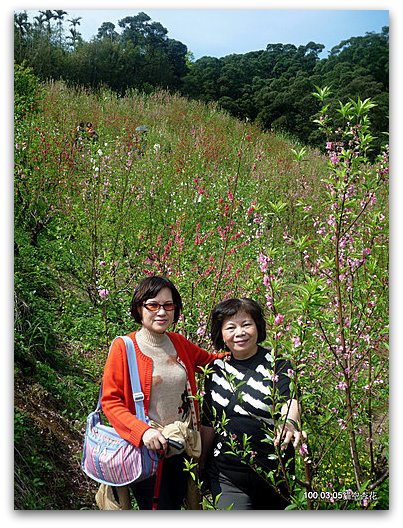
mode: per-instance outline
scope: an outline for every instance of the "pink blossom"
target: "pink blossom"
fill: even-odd
[[[343,419],[339,419],[338,422],[339,425],[342,430],[346,429],[346,423]]]
[[[268,294],[264,297],[266,297],[266,306],[270,309],[274,308],[273,307],[273,298]]]
[[[308,455],[308,448],[306,443],[303,443],[300,448],[299,451],[299,452],[301,456],[305,456]]]
[[[260,269],[264,274],[267,270],[269,265],[272,264],[273,260],[269,257],[261,253],[260,253],[257,260],[260,265]]]
[[[298,336],[294,336],[293,338],[292,336],[293,347],[296,348],[300,346],[301,344],[300,337]]]
[[[278,325],[281,324],[284,320],[284,315],[280,314],[277,314],[274,320],[274,324]]]
[[[98,293],[101,298],[106,300],[107,299],[109,295],[109,291],[106,289],[100,289]]]
[[[255,213],[254,216],[253,222],[260,225],[263,221],[263,218],[261,214],[257,213]]]
[[[201,325],[197,330],[196,334],[199,336],[204,336],[206,332],[206,327],[205,325]]]

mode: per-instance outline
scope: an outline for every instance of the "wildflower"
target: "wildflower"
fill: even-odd
[[[347,389],[347,383],[345,381],[341,381],[341,383],[340,381],[336,387],[336,389],[345,390]]]
[[[103,155],[103,151],[100,149],[99,148],[97,152],[99,156],[102,156]]]
[[[284,315],[280,314],[277,314],[274,320],[274,324],[278,325],[281,324],[284,320]]]
[[[155,154],[157,154],[159,152],[160,148],[160,144],[156,143],[155,145],[154,143],[153,149]]]
[[[250,215],[254,212],[254,208],[252,204],[248,209],[247,212],[248,217]]]
[[[263,222],[263,218],[261,214],[257,213],[255,213],[254,216],[253,222],[259,225]]]
[[[288,369],[287,371],[287,375],[290,377],[292,377],[294,374],[294,370],[292,369]]]
[[[263,254],[259,254],[258,259],[257,258],[259,265],[260,263],[260,269],[264,274],[267,270],[269,265],[272,264],[273,260],[269,257]]]
[[[268,294],[264,297],[266,297],[266,306],[270,309],[272,309],[274,305],[273,304],[273,298]]]
[[[330,158],[331,163],[334,165],[336,165],[340,160],[340,158],[334,153],[333,153]]]
[[[303,443],[300,448],[299,451],[299,452],[301,456],[305,456],[308,455],[308,448],[306,443]]]
[[[292,336],[293,347],[296,348],[300,346],[301,344],[300,337],[298,336],[294,336],[293,338]]]
[[[105,300],[107,299],[109,295],[109,291],[108,290],[103,288],[104,289],[100,289],[99,292],[98,291],[100,297]]]
[[[201,325],[197,330],[196,334],[199,336],[204,336],[206,332],[206,327],[205,325]]]
[[[334,215],[330,215],[327,221],[328,225],[333,226],[337,225],[336,224],[336,220]]]
[[[342,419],[338,419],[338,423],[340,427],[342,430],[346,429],[346,422]]]
[[[106,264],[107,263],[103,260],[101,260],[100,263],[101,266],[105,266]]]

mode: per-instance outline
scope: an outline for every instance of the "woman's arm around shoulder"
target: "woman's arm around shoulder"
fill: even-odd
[[[178,344],[192,359],[192,361],[196,367],[201,367],[206,365],[217,359],[225,357],[229,354],[225,353],[210,352],[204,349],[193,343],[186,338],[180,334],[176,333],[169,333],[169,337],[171,337],[174,342],[174,344]]]

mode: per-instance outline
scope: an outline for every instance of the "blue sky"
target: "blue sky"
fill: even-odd
[[[81,9],[64,7],[68,14],[66,20],[73,17],[82,17],[79,28],[84,40],[88,41],[95,35],[103,22],[114,22],[117,32],[121,31],[117,21],[127,16],[137,15],[141,10],[148,14],[153,21],[160,22],[168,31],[168,37],[181,41],[194,54],[195,60],[205,55],[219,57],[235,53],[242,53],[264,49],[268,43],[276,43],[304,45],[311,41],[325,45],[325,52],[321,55],[325,57],[332,47],[351,37],[365,35],[366,32],[380,32],[383,26],[389,25],[389,14],[388,10],[362,9],[343,10],[327,9],[277,9],[247,8],[244,3],[238,4],[237,8],[198,8],[180,9],[176,8],[160,9],[148,8],[149,2],[144,2],[143,6],[133,1],[134,8],[116,9]]]

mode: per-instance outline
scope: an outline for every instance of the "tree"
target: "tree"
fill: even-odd
[[[67,39],[71,40],[71,46],[74,50],[75,49],[77,44],[80,40],[81,36],[80,32],[77,31],[76,27],[80,25],[80,21],[83,17],[78,17],[70,19],[67,21],[71,23],[71,27],[69,28],[70,34],[67,38]]]
[[[117,39],[119,35],[115,30],[115,26],[116,25],[111,22],[105,22],[99,27],[97,35],[97,39],[102,39],[106,38],[111,40],[112,41],[116,40]]]
[[[47,28],[48,34],[50,37],[51,33],[51,22],[55,17],[55,16],[52,11],[53,10],[47,10],[43,11],[39,11],[43,16],[45,20],[47,23]]]
[[[14,14],[14,24],[15,30],[14,34],[15,52],[15,59],[17,63],[22,62],[23,56],[23,50],[26,45],[26,37],[31,25],[28,20],[28,16],[26,11]]]
[[[68,12],[61,10],[55,10],[55,13],[54,18],[57,22],[58,31],[59,43],[60,47],[62,44],[62,34],[64,15],[68,14],[66,13]]]

